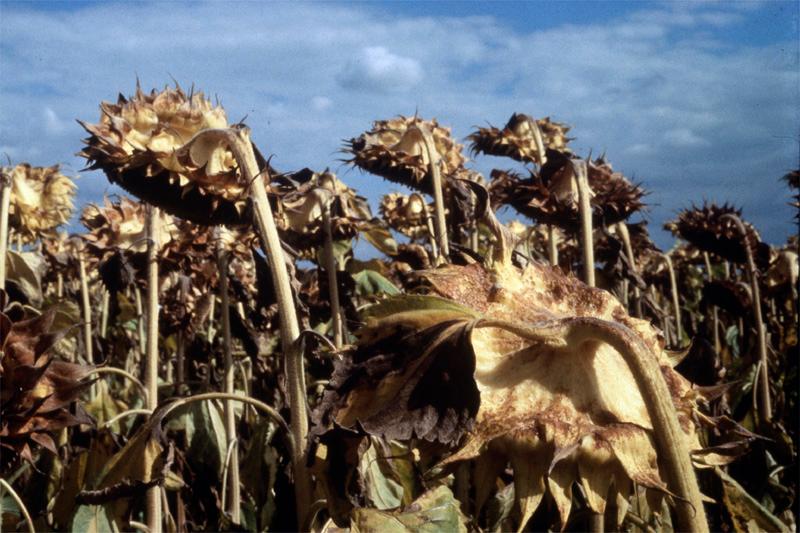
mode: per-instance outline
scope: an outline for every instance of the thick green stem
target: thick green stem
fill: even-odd
[[[250,197],[255,211],[257,228],[262,238],[265,253],[271,268],[273,284],[278,303],[281,338],[291,414],[291,428],[295,444],[293,463],[298,524],[303,524],[311,499],[310,481],[305,462],[305,454],[308,425],[305,380],[302,354],[298,349],[295,342],[299,336],[299,327],[289,277],[279,236],[274,222],[263,179],[259,171],[247,129],[210,129],[199,132],[188,142],[187,147],[201,138],[205,141],[216,141],[226,144],[232,152],[243,175],[243,179],[250,187]]]
[[[156,207],[148,205],[146,211],[147,255],[147,291],[146,298],[147,316],[145,376],[144,383],[148,391],[148,407],[152,412],[157,408],[158,402],[158,267],[157,254],[159,245],[157,241],[158,235],[157,227],[158,211]],[[148,527],[152,533],[160,533],[162,515],[160,491],[159,487],[155,486],[147,490],[146,507],[146,519]]]
[[[10,205],[11,188],[10,177],[3,173],[1,180],[2,182],[0,192],[0,289],[5,289],[5,285],[7,273],[7,258],[6,258],[8,247],[8,224]]]
[[[588,183],[587,166],[586,161],[580,160],[572,160],[573,174],[577,185],[579,200],[579,208],[581,223],[581,234],[583,250],[584,276],[585,283],[591,287],[596,287],[595,277],[592,220],[591,199],[590,200],[591,190]]]
[[[106,338],[106,335],[108,323],[109,303],[110,295],[107,290],[103,290],[102,302],[101,309],[101,314],[100,329],[99,334],[100,338]]]
[[[754,261],[746,229],[737,215],[727,214],[722,216],[733,222],[742,236],[746,253],[748,275],[751,286],[753,309],[756,325],[759,350],[759,359],[761,363],[759,378],[760,389],[759,394],[760,403],[759,408],[763,422],[769,422],[772,417],[772,409],[769,391],[768,363],[766,333],[763,321],[758,274]]]
[[[217,253],[220,300],[220,311],[223,339],[225,393],[234,394],[235,374],[235,367],[233,362],[230,320],[230,306],[228,290],[228,256],[221,239],[217,239],[218,245]],[[239,461],[237,441],[235,412],[233,402],[227,399],[224,404],[224,416],[228,446],[230,450],[230,466],[227,470],[227,483],[229,487],[225,504],[233,524],[241,524],[240,510],[241,502]]]
[[[136,385],[136,386],[142,393],[145,400],[145,405],[149,405],[148,394],[149,394],[148,390],[143,383],[134,376],[125,370],[113,367],[98,367],[87,373],[86,377],[96,374],[98,375],[103,374],[110,374],[119,375],[126,378]]]
[[[677,285],[676,274],[670,256],[667,254],[662,254],[667,267],[669,276],[672,302],[676,326],[676,337],[677,337],[675,345],[679,348],[682,344],[683,334],[679,298],[679,294]]]
[[[540,326],[527,326],[496,320],[481,320],[475,327],[500,327],[527,339],[541,342],[560,343],[580,349],[599,342],[607,343],[618,352],[631,370],[645,404],[652,423],[657,452],[666,475],[668,488],[676,495],[675,507],[678,530],[684,531],[707,532],[708,528],[702,498],[693,467],[686,437],[680,426],[676,409],[657,359],[631,329],[619,324],[590,317],[575,317],[548,322]]]
[[[325,241],[323,250],[325,266],[328,280],[334,342],[336,349],[341,349],[343,342],[343,330],[337,276],[337,267],[333,249],[333,243],[330,206],[330,199],[323,200],[323,213],[322,217]]]

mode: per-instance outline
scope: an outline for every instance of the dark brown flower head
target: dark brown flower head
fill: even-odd
[[[548,151],[548,161],[539,173],[531,173],[527,180],[514,172],[493,170],[489,190],[494,208],[504,204],[511,205],[521,214],[541,223],[554,225],[572,233],[577,231],[580,224],[577,188],[572,173],[569,154]],[[588,166],[588,180],[592,195],[593,225],[598,226],[608,226],[622,221],[643,208],[642,198],[646,194],[643,189],[627,180],[622,174],[613,172],[608,165],[591,162]]]
[[[528,163],[541,163],[543,154],[539,154],[532,126],[534,119],[524,114],[514,113],[502,130],[492,127],[480,128],[467,138],[471,143],[471,153],[483,153],[489,155],[509,157],[517,161]],[[543,148],[568,152],[567,143],[571,140],[566,135],[570,127],[564,124],[551,121],[549,117],[534,120],[541,131]]]
[[[58,360],[48,353],[64,333],[52,330],[56,309],[51,309],[34,318],[19,317],[19,309],[13,310],[6,308],[0,315],[0,344],[2,351],[0,362],[0,446],[10,449],[24,459],[33,461],[32,451],[38,444],[55,453],[57,448],[51,434],[61,429],[79,424],[92,424],[91,420],[76,401],[81,393],[92,381],[85,379],[94,366],[74,364]],[[5,306],[5,294],[0,292],[0,299]]]
[[[790,188],[794,189],[793,201],[789,203],[797,210],[795,218],[800,221],[800,170],[794,170],[783,176],[783,180],[788,184]]]
[[[33,167],[26,162],[11,168],[3,168],[2,172],[11,183],[11,194],[9,216],[9,226],[26,244],[41,238],[53,236],[57,227],[69,221],[73,211],[73,199],[76,187],[72,179],[61,173],[58,165],[47,167]]]
[[[736,317],[745,316],[752,308],[752,297],[750,288],[747,284],[730,280],[714,280],[705,284],[703,291],[702,300],[706,305],[719,307]]]
[[[441,127],[435,119],[426,121],[416,117],[400,116],[392,120],[375,121],[371,130],[347,142],[344,151],[352,155],[348,162],[368,172],[426,193],[431,194],[430,159],[423,143],[423,137],[426,130],[431,134],[436,154],[431,154],[439,163],[443,178],[453,174],[462,167],[466,160],[462,153],[462,146],[452,139],[449,128]]]
[[[694,207],[681,211],[677,219],[666,223],[664,227],[676,236],[685,240],[702,251],[715,254],[724,259],[740,264],[747,263],[747,245],[757,263],[763,254],[760,236],[752,225],[743,221],[747,233],[746,237],[740,233],[734,222],[723,216],[731,214],[741,218],[741,210],[726,203],[721,206],[711,203],[704,203],[702,207]]]
[[[245,182],[229,148],[212,143],[199,142],[181,151],[196,133],[206,129],[230,127],[222,106],[215,106],[200,93],[185,94],[179,87],[144,93],[138,86],[135,95],[129,98],[120,95],[116,103],[103,102],[100,106],[101,116],[97,124],[80,123],[91,136],[85,140],[86,145],[79,155],[86,158],[90,169],[102,169],[111,182],[118,184],[132,194],[177,216],[203,224],[247,224],[251,219]],[[261,168],[268,168],[266,162],[260,161]]]

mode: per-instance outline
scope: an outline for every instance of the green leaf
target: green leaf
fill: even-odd
[[[119,530],[112,522],[103,506],[91,505],[80,505],[73,518],[70,528],[71,531],[79,531],[85,533],[106,533]]]
[[[396,255],[398,250],[398,245],[388,228],[383,225],[381,221],[375,219],[361,227],[361,234],[371,245],[384,254],[390,256]]]
[[[450,489],[444,486],[440,486],[427,492],[402,511],[393,513],[374,509],[360,508],[354,510],[351,523],[351,529],[353,533],[364,532],[399,533],[411,532],[420,533],[457,532],[467,532],[467,520],[460,510],[460,504],[454,497]]]
[[[789,531],[789,528],[770,512],[754,498],[735,480],[718,467],[714,467],[714,471],[720,477],[723,487],[723,501],[733,521],[735,530],[741,532],[774,531]]]
[[[370,296],[378,294],[395,295],[400,294],[400,290],[389,280],[379,273],[373,270],[366,269],[352,275],[356,283],[356,294],[360,296]]]
[[[223,471],[227,450],[226,434],[220,402],[216,401],[204,401],[202,402],[195,402],[176,408],[165,427],[169,430],[184,430],[189,444],[187,455],[193,461],[207,465],[212,468],[221,476]]]
[[[15,284],[22,293],[28,300],[30,304],[36,307],[42,306],[43,298],[41,284],[41,277],[45,267],[44,260],[41,254],[37,252],[18,252],[8,249],[6,262],[7,274],[7,282]]]
[[[476,311],[450,300],[434,296],[420,295],[398,295],[369,306],[363,309],[361,313],[363,318],[370,318],[381,319],[395,314],[416,311],[445,311],[476,318],[480,315]]]
[[[365,486],[365,496],[372,506],[380,510],[395,509],[402,505],[404,492],[403,485],[396,480],[390,464],[384,456],[380,440],[375,438],[370,438],[368,447],[360,458],[358,469]]]

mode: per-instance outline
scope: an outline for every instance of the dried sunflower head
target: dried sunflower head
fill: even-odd
[[[116,104],[101,102],[101,118],[97,124],[80,123],[91,135],[85,140],[86,146],[79,154],[88,160],[90,169],[102,169],[110,181],[118,184],[134,195],[175,215],[202,224],[243,224],[249,221],[246,186],[230,149],[215,142],[199,141],[185,147],[195,134],[203,130],[229,128],[227,118],[221,106],[214,105],[200,93],[185,94],[179,87],[145,93],[138,86],[135,95],[129,98],[120,95]]]
[[[502,130],[492,127],[481,128],[466,138],[471,142],[471,152],[476,153],[483,153],[489,155],[509,157],[517,161],[528,163],[542,163],[544,154],[539,154],[532,125],[534,120],[531,116],[515,112]],[[567,143],[571,140],[566,135],[571,126],[551,121],[548,117],[534,121],[542,134],[543,148],[568,152]]]
[[[424,239],[428,234],[427,220],[432,215],[432,208],[427,204],[422,196],[416,193],[409,195],[398,193],[390,193],[382,197],[379,210],[381,216],[391,228],[413,239]]]
[[[462,153],[462,146],[454,141],[451,136],[450,128],[441,127],[435,119],[426,121],[416,117],[400,116],[390,120],[374,121],[372,129],[348,141],[344,151],[353,157],[347,161],[366,171],[397,183],[431,194],[432,188],[429,168],[430,160],[423,143],[423,136],[426,132],[430,133],[436,153],[432,155],[439,164],[443,176],[450,176],[463,166],[466,160]]]
[[[475,484],[493,488],[497,477],[509,461],[514,472],[515,494],[522,512],[521,529],[549,491],[556,503],[563,527],[570,512],[573,481],[581,484],[591,509],[602,514],[609,499],[622,506],[622,516],[634,483],[646,487],[656,496],[666,490],[653,440],[653,426],[640,390],[618,350],[602,341],[533,341],[523,332],[533,324],[584,324],[597,320],[625,330],[638,339],[657,360],[678,413],[679,421],[692,450],[700,449],[693,420],[699,395],[673,368],[663,349],[663,338],[647,321],[631,318],[612,294],[587,286],[553,268],[534,263],[522,271],[503,260],[490,272],[480,265],[450,266],[420,273],[432,294],[428,296],[404,296],[365,310],[366,326],[360,331],[357,346],[336,367],[331,383],[317,411],[315,435],[325,436],[335,427],[389,439],[433,441],[456,450],[439,465],[475,458],[482,479]],[[476,506],[482,506],[491,489],[482,490]]]
[[[63,332],[52,331],[56,311],[51,308],[35,318],[25,318],[19,308],[5,308],[5,294],[0,292],[0,306],[5,309],[0,314],[0,344],[2,351],[0,362],[0,446],[10,449],[25,460],[33,461],[32,451],[38,444],[56,454],[56,446],[51,434],[61,429],[79,424],[92,424],[93,422],[76,401],[81,393],[92,381],[85,379],[93,367],[56,360],[49,352],[61,337]]]
[[[84,236],[89,248],[97,256],[105,255],[109,251],[116,250],[134,253],[141,253],[146,251],[148,242],[146,232],[146,204],[133,201],[126,197],[121,197],[115,202],[105,197],[103,207],[92,203],[85,207],[81,215],[81,222],[89,231]],[[158,232],[156,240],[159,246],[163,249],[172,239],[176,228],[172,217],[159,210],[156,227]]]
[[[57,227],[69,221],[73,210],[73,199],[76,187],[72,179],[61,173],[58,165],[47,167],[33,167],[25,162],[13,168],[4,168],[3,172],[12,185],[9,216],[9,227],[22,238],[23,242],[30,243],[40,238],[53,236]]]
[[[573,177],[571,158],[568,154],[548,151],[548,160],[539,173],[533,173],[526,179],[511,171],[493,170],[491,174],[492,179],[489,188],[492,204],[496,208],[504,204],[510,205],[521,214],[541,223],[553,225],[571,233],[577,232],[580,224],[577,186]],[[588,165],[588,175],[594,227],[611,225],[624,220],[644,207],[642,201],[645,191],[625,178],[622,174],[613,172],[608,164],[595,160]]]
[[[793,201],[789,204],[794,207],[797,211],[795,218],[800,220],[800,170],[794,170],[783,176],[783,180],[787,183],[790,188],[794,189]]]
[[[711,203],[704,203],[702,207],[695,206],[680,212],[677,219],[666,223],[664,227],[675,235],[687,241],[701,251],[712,253],[726,260],[741,264],[747,262],[747,250],[748,246],[757,264],[763,255],[763,247],[758,233],[750,223],[743,222],[747,235],[743,236],[733,221],[724,215],[735,215],[741,219],[741,210],[726,203],[721,206]]]

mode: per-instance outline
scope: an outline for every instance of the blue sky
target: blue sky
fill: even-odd
[[[703,199],[735,202],[768,242],[781,243],[794,230],[788,190],[778,178],[798,165],[798,86],[798,8],[795,2],[561,2],[224,3],[220,2],[110,3],[75,2],[41,3],[0,1],[0,150],[14,162],[28,161],[35,165],[64,164],[69,173],[78,174],[84,161],[74,156],[85,134],[74,120],[97,121],[99,102],[133,92],[137,75],[146,90],[176,81],[221,98],[232,122],[246,116],[257,143],[280,170],[329,167],[374,202],[397,186],[339,165],[341,140],[359,135],[375,119],[416,112],[450,127],[461,140],[479,124],[503,125],[514,111],[573,124],[574,148],[580,155],[606,153],[613,166],[649,189],[651,231],[661,246],[668,247],[672,241],[659,227],[679,210]],[[97,201],[113,189],[100,173],[79,173],[80,201]],[[508,160],[479,156],[469,165],[487,175],[492,168],[515,168]]]

